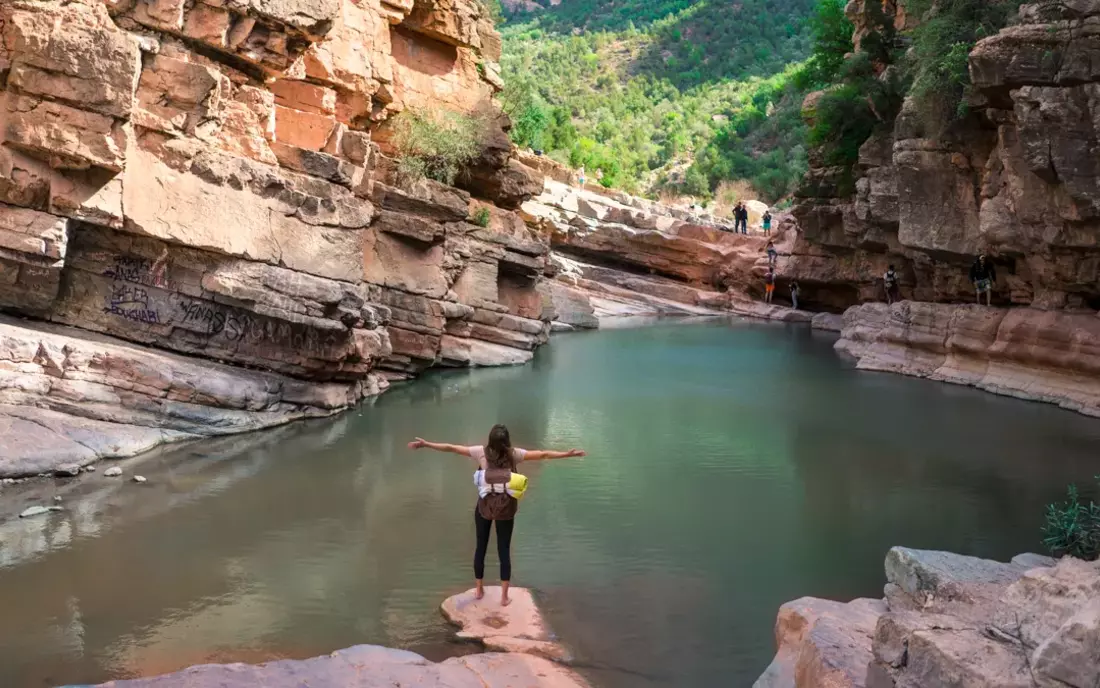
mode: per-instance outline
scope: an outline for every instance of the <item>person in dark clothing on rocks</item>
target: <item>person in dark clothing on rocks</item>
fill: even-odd
[[[775,284],[776,276],[773,268],[770,266],[765,276],[765,303],[772,303],[774,291],[775,291]]]
[[[883,277],[887,303],[891,304],[900,300],[900,295],[899,280],[894,265],[891,264]]]
[[[792,304],[792,308],[796,310],[799,308],[798,303],[798,299],[800,292],[800,288],[797,281],[792,281],[790,285],[790,289]]]
[[[776,266],[777,258],[777,251],[773,242],[769,241],[766,247],[766,252],[768,259],[769,264],[769,268],[773,268]]]
[[[739,204],[739,209],[737,213],[736,219],[740,226],[741,234],[747,234],[747,228],[748,212],[747,207],[743,204]]]
[[[996,276],[995,269],[992,263],[985,254],[981,254],[972,266],[969,275],[971,281],[975,286],[977,297],[977,302],[980,306],[983,292],[986,296],[986,305],[990,307],[991,303],[992,289],[996,281]]]
[[[526,490],[526,478],[517,472],[518,464],[522,462],[579,457],[584,457],[586,453],[578,448],[567,451],[528,451],[513,447],[508,429],[500,424],[493,426],[485,446],[465,446],[430,442],[418,437],[407,446],[415,450],[425,448],[440,452],[452,453],[473,459],[477,465],[474,481],[479,497],[474,513],[476,540],[474,563],[476,600],[484,597],[484,571],[490,533],[495,522],[502,594],[501,604],[507,606],[510,602],[508,595],[511,576],[510,548],[518,502]]]

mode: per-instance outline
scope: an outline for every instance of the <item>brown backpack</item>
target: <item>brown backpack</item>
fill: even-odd
[[[482,518],[492,521],[513,520],[518,510],[518,501],[505,491],[496,492],[497,485],[506,486],[511,478],[511,470],[490,468],[484,471],[484,480],[486,484],[494,486],[494,490],[484,497],[480,498],[477,506],[478,512]]]

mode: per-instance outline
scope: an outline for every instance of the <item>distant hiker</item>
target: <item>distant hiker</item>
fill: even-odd
[[[602,182],[604,175],[602,169],[603,168],[598,168],[596,172],[596,176],[597,182]]]
[[[890,264],[884,276],[884,286],[886,294],[887,303],[891,304],[900,300],[899,280],[893,264]]]
[[[766,234],[770,233],[772,218],[770,211],[766,211],[762,219],[764,233]]]
[[[798,305],[798,297],[800,292],[800,288],[797,281],[791,281],[790,288],[792,304],[793,309],[797,310],[799,306]]]
[[[986,305],[991,306],[992,288],[996,281],[996,275],[994,266],[983,252],[978,258],[971,267],[969,275],[971,281],[975,286],[977,294],[977,301],[980,306],[983,292],[986,296]]]
[[[586,174],[585,167],[582,165],[579,169],[578,174],[578,178],[580,187],[584,187],[586,183]]]
[[[518,503],[526,490],[526,477],[516,472],[517,465],[522,462],[585,456],[585,451],[574,449],[565,452],[549,451],[526,451],[512,446],[509,433],[505,425],[494,425],[484,446],[463,446],[428,442],[418,437],[407,445],[411,449],[429,448],[435,451],[452,453],[472,458],[479,466],[474,475],[474,482],[480,496],[474,512],[476,543],[474,559],[475,585],[475,597],[480,600],[485,595],[483,585],[485,561],[491,529],[495,521],[502,593],[501,604],[507,606],[510,602],[508,596],[511,574],[510,546]]]
[[[776,276],[773,268],[770,266],[765,276],[765,302],[770,304],[772,301],[775,288],[775,284]]]
[[[773,242],[769,241],[766,247],[766,251],[768,259],[769,264],[769,268],[773,268],[776,266],[777,258],[777,251]]]

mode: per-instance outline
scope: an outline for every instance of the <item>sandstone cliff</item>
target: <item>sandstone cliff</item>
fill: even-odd
[[[25,452],[5,455],[4,476],[44,471],[59,461],[129,454],[164,440],[225,433],[334,412],[432,365],[486,365],[526,362],[550,331],[537,286],[549,249],[512,210],[539,187],[539,176],[515,161],[493,95],[499,88],[500,39],[477,0],[312,0],[240,2],[165,0],[10,1],[0,9],[0,309],[43,323],[3,320],[0,342],[0,437]],[[408,107],[476,113],[487,123],[480,156],[455,189],[429,180],[411,181],[396,174],[387,134],[388,117]],[[482,206],[488,210],[489,223],[467,221]]]
[[[1095,415],[1100,389],[1094,346],[1100,295],[1100,172],[1097,160],[1100,74],[1094,66],[1100,49],[1100,1],[1024,4],[1014,24],[977,44],[968,64],[977,93],[969,116],[940,132],[928,129],[910,98],[891,127],[874,135],[861,147],[853,185],[846,169],[813,166],[786,230],[792,239],[778,270],[786,278],[799,279],[807,306],[837,312],[861,303],[884,300],[882,277],[890,263],[898,269],[903,299],[944,304],[973,303],[975,295],[967,273],[978,252],[989,252],[999,273],[993,312],[917,303],[890,311],[866,306],[849,313],[841,348],[859,358],[861,367],[920,375],[1061,405]],[[846,8],[856,27],[856,43],[880,17],[876,6],[856,0]],[[887,21],[903,32],[920,21],[900,1],[883,3]],[[807,99],[807,113],[812,115],[813,99]]]
[[[786,270],[804,282],[807,299],[835,309],[882,298],[881,276],[891,261],[902,275],[902,296],[923,301],[973,301],[966,268],[982,249],[993,254],[1001,280],[995,299],[1001,305],[1028,305],[1045,309],[1080,308],[1095,312],[1100,306],[1100,245],[1096,239],[1100,208],[1100,171],[1095,153],[1098,137],[1096,91],[1100,78],[1094,66],[1100,46],[1100,2],[1040,2],[1022,7],[1017,24],[979,43],[970,58],[970,73],[982,96],[969,117],[942,133],[927,131],[912,101],[906,103],[890,131],[872,137],[861,147],[853,194],[847,194],[841,169],[813,167],[794,211],[802,237]],[[905,14],[904,3],[883,3],[901,29],[917,20]],[[861,33],[863,3],[853,1],[848,10]]]

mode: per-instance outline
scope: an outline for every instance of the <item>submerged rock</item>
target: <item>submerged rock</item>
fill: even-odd
[[[55,506],[31,506],[22,511],[19,515],[20,518],[26,518],[46,514],[50,512],[61,511],[63,507]]]
[[[444,601],[441,608],[445,617],[462,629],[457,634],[459,638],[477,640],[491,650],[518,653],[525,653],[558,661],[568,661],[570,656],[566,649],[557,642],[541,614],[529,590],[522,588],[511,588],[510,593],[511,604],[502,607],[500,600],[501,591],[499,587],[487,587],[481,600],[475,599],[473,589],[451,597]]]
[[[70,463],[59,465],[54,471],[54,475],[57,477],[74,477],[79,475],[81,471],[80,464]]]

